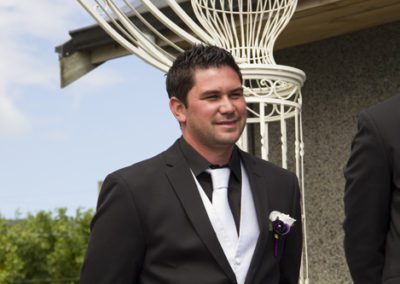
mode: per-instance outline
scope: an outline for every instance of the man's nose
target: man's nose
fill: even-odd
[[[229,113],[234,111],[234,105],[230,98],[227,96],[223,96],[221,100],[220,111],[222,113]]]

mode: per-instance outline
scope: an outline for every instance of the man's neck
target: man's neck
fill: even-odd
[[[209,147],[191,140],[184,137],[186,142],[203,157],[212,164],[221,166],[229,163],[234,147],[234,145],[230,145],[217,147]]]

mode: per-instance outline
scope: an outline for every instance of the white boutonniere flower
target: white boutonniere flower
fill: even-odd
[[[271,221],[271,229],[273,233],[274,239],[274,256],[278,256],[278,247],[279,239],[283,236],[287,235],[290,231],[291,227],[292,227],[296,220],[288,215],[280,212],[278,211],[272,211],[269,216],[269,220]]]

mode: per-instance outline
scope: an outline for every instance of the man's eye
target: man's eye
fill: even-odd
[[[217,100],[218,98],[218,96],[216,95],[210,95],[212,96],[207,96],[206,99],[209,100]]]

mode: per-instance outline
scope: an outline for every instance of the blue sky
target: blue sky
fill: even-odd
[[[53,48],[69,39],[68,31],[92,24],[93,20],[76,1],[54,0],[20,1],[5,0],[0,2],[0,185],[0,215],[11,218],[19,211],[23,215],[28,212],[34,213],[40,210],[51,210],[65,206],[72,215],[78,207],[86,209],[95,207],[97,199],[97,182],[113,171],[156,154],[169,146],[181,134],[178,125],[169,111],[163,73],[132,55],[106,63],[64,89],[60,88],[58,57]]]

